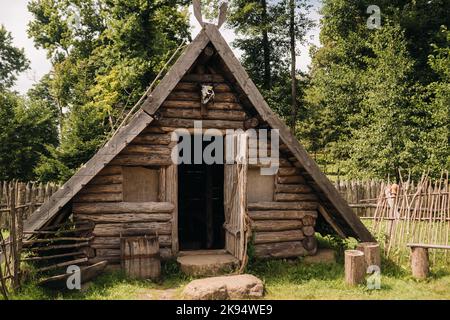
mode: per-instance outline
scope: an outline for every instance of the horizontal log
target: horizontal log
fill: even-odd
[[[285,184],[277,184],[275,190],[276,193],[310,193],[313,191],[309,186],[302,184],[291,184],[287,185]]]
[[[62,254],[43,256],[31,257],[27,257],[20,260],[22,261],[44,261],[56,259],[71,257],[78,256],[84,256],[85,254],[84,252],[80,251],[76,252],[71,252]]]
[[[255,244],[276,243],[280,242],[299,241],[303,240],[305,237],[302,231],[300,230],[288,230],[290,231],[270,232],[257,232],[255,235]]]
[[[246,113],[243,111],[225,110],[227,111],[217,110],[208,110],[203,116],[200,109],[193,109],[171,108],[167,108],[162,110],[163,117],[172,118],[196,119],[219,120],[244,121],[246,117]]]
[[[200,84],[193,82],[179,82],[175,88],[174,90],[177,91],[185,91],[200,92],[201,88],[201,84]],[[233,92],[233,90],[228,84],[224,83],[214,83],[213,85],[215,94],[216,93],[229,93]]]
[[[78,248],[87,247],[89,246],[89,242],[85,242],[81,243],[77,243],[73,244],[54,245],[42,247],[39,247],[31,248],[31,251],[35,251],[38,252],[55,250],[70,249]]]
[[[273,210],[275,211],[249,211],[249,215],[252,220],[301,220],[308,216],[313,217],[317,217],[318,214],[317,211],[295,210],[287,210],[279,211]]]
[[[168,96],[168,100],[194,101],[201,101],[200,89],[198,92],[180,91],[174,91]],[[238,100],[236,96],[232,93],[216,93],[214,99],[214,101],[221,102],[225,102],[238,103]]]
[[[267,202],[249,203],[247,208],[251,211],[256,211],[277,210],[316,210],[318,206],[318,202],[308,202]]]
[[[202,120],[202,128],[221,129],[243,129],[243,121],[207,120]],[[166,118],[158,120],[158,124],[164,127],[187,128],[194,128],[194,122],[199,120],[192,119],[188,119]]]
[[[252,221],[251,226],[252,230],[256,232],[260,231],[261,232],[265,231],[269,232],[276,231],[283,231],[300,229],[304,226],[301,220],[255,220],[257,221]]]
[[[115,166],[109,165],[107,166],[99,172],[98,176],[102,176],[117,175],[121,175],[122,173],[122,168],[119,166]]]
[[[111,184],[101,185],[97,184],[99,185],[93,185],[91,186],[89,185],[81,190],[79,194],[87,194],[108,193],[122,193],[122,184]]]
[[[76,219],[84,221],[89,221],[97,223],[126,223],[149,222],[164,222],[172,220],[172,214],[166,213],[121,213],[119,214],[96,214],[92,215],[82,214],[76,214]]]
[[[318,200],[318,198],[315,194],[309,193],[311,194],[307,194],[287,193],[276,193],[273,200],[283,202],[283,201],[287,202],[306,201],[314,201]]]
[[[133,144],[137,144],[162,145],[169,145],[171,142],[171,136],[168,134],[140,134],[139,136],[135,138],[132,142]]]
[[[77,195],[74,199],[74,202],[76,203],[107,202],[120,202],[123,200],[122,193],[101,193],[93,194],[90,193],[86,194],[81,194]]]
[[[153,123],[153,124],[145,128],[140,134],[140,135],[145,134],[166,134],[166,131],[161,128],[157,126]]]
[[[278,174],[280,176],[297,176],[301,174],[301,170],[298,168],[284,168],[284,167],[279,169]]]
[[[303,246],[301,241],[295,241],[291,242],[284,242],[264,244],[259,244],[254,246],[255,256],[259,258],[291,258],[308,255],[308,253]]]
[[[165,156],[167,157],[171,155],[171,149],[167,146],[159,146],[131,144],[126,147],[121,153],[121,155],[150,155]]]
[[[167,100],[162,105],[163,109],[175,108],[194,109],[201,109],[201,101],[181,101],[171,100]],[[233,103],[219,102],[208,103],[208,110],[237,111],[242,111],[244,110],[241,105],[237,103]]]
[[[147,231],[151,231],[159,235],[167,235],[171,234],[171,223],[169,222],[159,223],[161,222],[150,222],[148,223],[137,223],[115,224],[100,224],[96,225],[93,232],[94,236],[101,237],[120,237],[121,234],[125,233],[130,234],[130,231],[132,231],[139,235],[140,230]]]
[[[102,261],[108,261],[108,264],[111,265],[120,264],[120,256],[113,256],[105,257],[97,256],[94,258],[88,260],[89,264],[94,264],[98,263]],[[160,255],[161,259],[165,261],[169,260],[173,257],[171,249],[167,248],[160,248]]]
[[[96,237],[91,243],[91,247],[95,249],[120,249],[120,238],[118,237]],[[160,247],[169,247],[172,245],[171,236],[169,235],[160,235],[158,238],[160,245]]]
[[[114,164],[124,166],[167,166],[173,164],[172,160],[170,156],[163,156],[155,154],[151,155],[134,155],[120,154],[111,162]]]
[[[278,176],[277,179],[278,184],[305,184],[306,182],[305,178],[301,176]]]
[[[123,178],[122,174],[117,174],[119,175],[101,176],[97,176],[92,179],[89,183],[89,186],[94,185],[103,185],[116,184],[120,184],[123,182]]]
[[[82,259],[78,259],[70,261],[60,263],[44,267],[36,270],[36,272],[43,272],[60,268],[72,265],[77,265],[82,264],[88,262],[88,258],[80,258]]]
[[[223,76],[218,74],[197,74],[191,73],[193,74],[187,74],[183,76],[182,81],[183,82],[197,82],[201,83],[208,82],[225,82],[225,80]]]
[[[86,214],[94,214],[135,213],[172,213],[175,207],[172,203],[164,202],[148,202],[144,203],[124,202],[119,203],[103,203],[81,204],[74,204],[73,209],[73,213]]]

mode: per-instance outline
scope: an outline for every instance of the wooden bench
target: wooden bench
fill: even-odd
[[[424,279],[428,277],[429,271],[429,255],[428,253],[429,249],[435,249],[450,250],[450,246],[446,245],[421,244],[411,243],[406,246],[411,248],[411,263],[412,273],[414,277],[420,279]]]

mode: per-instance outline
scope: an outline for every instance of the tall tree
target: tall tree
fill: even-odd
[[[46,49],[53,63],[53,68],[47,80],[48,92],[60,111],[61,124],[61,142],[58,149],[52,150],[50,158],[42,159],[38,172],[46,179],[66,180],[83,163],[93,155],[107,135],[111,131],[145,91],[170,55],[183,40],[189,38],[188,10],[185,6],[189,1],[185,0],[62,0],[32,0],[28,7],[34,18],[29,25],[29,33],[34,39],[37,46]]]
[[[8,88],[12,87],[15,81],[18,74],[26,70],[29,66],[29,62],[25,56],[24,50],[18,48],[13,45],[13,39],[11,33],[7,31],[3,25],[0,25],[0,90],[8,89]]]

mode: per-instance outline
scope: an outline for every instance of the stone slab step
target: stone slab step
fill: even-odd
[[[186,286],[183,292],[183,296],[185,299],[196,300],[219,300],[238,299],[259,298],[264,295],[264,285],[262,281],[253,275],[238,275],[236,276],[229,276],[215,277],[196,280],[193,281]]]
[[[212,254],[208,254],[190,255],[178,257],[177,262],[178,262],[183,273],[187,275],[196,277],[203,276],[211,276],[224,274],[232,272],[239,266],[239,262],[236,258],[229,254],[219,254],[216,253]]]

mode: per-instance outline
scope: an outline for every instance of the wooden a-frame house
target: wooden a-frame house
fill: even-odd
[[[50,226],[60,224],[69,218],[77,222],[90,221],[92,229],[82,236],[92,236],[90,262],[105,260],[112,264],[120,263],[120,238],[123,233],[153,231],[159,236],[162,258],[176,257],[183,251],[223,249],[242,261],[249,241],[253,244],[256,257],[285,258],[316,254],[317,246],[314,232],[333,232],[342,237],[353,237],[361,241],[374,241],[373,237],[287,127],[272,111],[221,35],[216,25],[204,23],[201,32],[187,48],[129,122],[47,202],[26,221],[25,233],[36,235]],[[278,129],[280,138],[280,168],[275,176],[261,176],[258,165],[241,167],[237,164],[213,165],[174,165],[170,157],[172,148],[171,133],[180,128],[192,130],[196,120],[202,120],[203,129],[213,128],[217,130],[258,128]],[[201,101],[201,85],[213,86],[215,99],[204,106]]]

